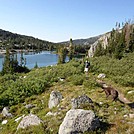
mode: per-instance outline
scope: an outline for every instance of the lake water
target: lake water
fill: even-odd
[[[35,54],[32,54],[28,53],[28,55],[23,54],[23,57],[26,58],[26,66],[30,69],[34,68],[34,67],[37,61],[37,63],[38,67],[49,66],[49,65],[53,65],[57,64],[58,60],[58,55],[56,54],[54,54],[49,51],[43,51],[43,52]],[[0,70],[2,70],[2,64],[4,60],[4,58],[0,58]],[[18,61],[20,61],[20,53],[17,54]]]

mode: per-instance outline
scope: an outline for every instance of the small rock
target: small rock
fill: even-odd
[[[58,112],[52,113],[53,112],[49,112],[45,115],[48,116],[55,116],[61,113]]]
[[[19,124],[17,128],[17,130],[20,128],[24,129],[30,126],[34,125],[38,125],[44,122],[35,115],[31,114],[30,114],[24,117],[23,118]]]
[[[129,124],[134,124],[134,122],[126,122]]]
[[[127,115],[122,116],[125,118],[126,118],[129,116]]]
[[[117,113],[115,110],[114,112],[115,116]]]
[[[102,103],[104,102],[99,102],[100,105],[104,104]]]
[[[8,120],[3,120],[2,123],[2,125],[7,124]]]
[[[60,81],[64,81],[64,78],[60,78]]]
[[[100,74],[96,77],[101,78],[105,78],[106,76],[106,75],[102,73],[103,74]]]
[[[62,78],[58,77],[59,81],[64,81],[65,79],[66,78]]]
[[[134,93],[134,90],[130,91],[126,92],[129,94]]]
[[[129,114],[130,119],[131,118],[134,118],[134,114]]]
[[[53,116],[53,113],[49,111],[46,115],[47,116]]]
[[[8,107],[4,107],[2,111],[2,115],[5,117],[11,117],[14,116],[10,113],[9,112],[9,108]]]
[[[17,122],[26,115],[23,115],[15,119],[15,122]]]
[[[32,104],[28,104],[24,107],[27,109],[30,109],[34,107],[34,105]]]
[[[44,104],[44,102],[45,101],[41,100],[41,103]]]
[[[22,77],[25,79],[26,77],[27,76]]]

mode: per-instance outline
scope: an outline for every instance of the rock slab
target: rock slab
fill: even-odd
[[[83,133],[87,131],[92,131],[99,127],[100,125],[99,119],[97,118],[95,118],[95,116],[94,112],[90,110],[76,109],[72,109],[67,112],[65,117],[61,125],[60,126],[59,130],[59,134],[74,134]]]
[[[37,115],[31,114],[26,116],[21,120],[21,121],[18,126],[17,129],[21,128],[24,129],[30,126],[34,125],[38,125],[44,122],[36,116]]]
[[[89,97],[85,95],[82,95],[76,98],[74,98],[71,100],[72,108],[75,109],[79,108],[82,106],[80,105],[89,104],[93,103],[93,102]]]
[[[50,95],[48,106],[50,109],[58,105],[63,97],[62,98],[62,94],[58,91],[52,91]]]

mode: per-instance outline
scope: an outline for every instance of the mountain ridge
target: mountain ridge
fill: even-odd
[[[54,45],[57,44],[49,41],[48,41],[36,38],[36,37],[24,35],[19,34],[11,32],[6,30],[0,29],[0,45],[1,49],[5,49],[7,45],[12,48],[15,49],[27,48],[30,49],[28,48],[39,49],[46,49],[46,50],[50,48],[50,45]]]
[[[40,39],[36,37],[28,35],[21,34],[14,32],[13,32],[6,30],[0,28],[0,32],[4,32],[10,34],[12,34],[18,36],[22,36],[29,37],[37,39],[44,41],[48,41],[46,40]]]
[[[91,45],[92,44],[99,39],[102,35],[97,35],[99,36],[94,36],[87,38],[83,39],[85,38],[78,39],[74,39],[73,42],[75,45]],[[64,42],[59,42],[59,43],[63,44],[67,44],[70,42],[68,41],[62,41]]]

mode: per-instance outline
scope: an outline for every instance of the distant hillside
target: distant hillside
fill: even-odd
[[[89,51],[88,52],[88,56],[91,57],[96,56],[109,55],[110,57],[114,57],[118,59],[120,59],[127,53],[134,52],[134,24],[132,23],[130,23],[126,22],[121,28],[120,25],[115,28],[115,30],[113,27],[113,30],[109,32],[104,34],[96,41],[92,44]]]
[[[92,37],[85,39],[77,39],[73,40],[73,43],[76,45],[90,45],[97,41],[101,36],[101,35],[93,37]],[[63,42],[59,42],[63,44],[68,44],[69,42],[70,41],[65,41]]]
[[[23,49],[21,48],[30,49],[42,49],[49,50],[51,48],[52,50],[52,46],[55,45],[54,43],[47,41],[36,38],[30,36],[22,35],[14,33],[0,29],[0,47],[1,49],[5,49],[8,45],[9,48],[16,49]]]

